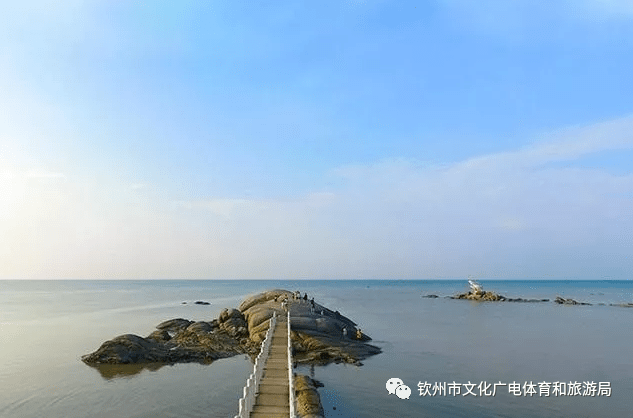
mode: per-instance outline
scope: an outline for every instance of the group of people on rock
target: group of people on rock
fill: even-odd
[[[361,340],[363,338],[361,329],[359,327],[356,331],[355,339]],[[347,338],[348,334],[348,332],[347,327],[343,327],[342,332],[344,338]]]
[[[293,293],[293,299],[300,301],[302,300],[306,302],[308,301],[308,296],[305,292],[302,298],[300,290]],[[281,304],[282,309],[287,312],[288,310],[288,298],[284,297]],[[316,308],[314,298],[311,298],[309,302],[311,303],[310,309],[310,313],[314,315]],[[360,340],[364,337],[360,328],[359,327],[356,331],[355,336],[356,339]],[[347,327],[343,327],[342,332],[344,338],[347,338],[348,334]],[[340,319],[340,313],[336,310],[336,317]],[[324,309],[320,310],[320,315],[323,316],[324,314]]]

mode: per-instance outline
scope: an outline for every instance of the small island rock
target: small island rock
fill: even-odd
[[[180,317],[157,324],[157,329],[145,338],[131,334],[126,334],[105,342],[95,352],[81,357],[84,362],[91,365],[106,364],[199,362],[206,363],[216,359],[241,354],[247,354],[254,358],[258,353],[273,314],[284,315],[288,309],[291,314],[291,337],[296,362],[318,363],[345,362],[359,365],[362,359],[382,352],[379,348],[366,343],[371,339],[358,328],[354,322],[340,314],[312,301],[295,298],[295,293],[284,290],[271,290],[250,297],[244,300],[237,309],[224,309],[216,320],[194,322]]]

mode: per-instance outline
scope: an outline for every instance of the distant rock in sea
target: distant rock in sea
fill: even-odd
[[[477,301],[491,301],[514,302],[531,303],[548,302],[550,299],[535,299],[513,298],[509,298],[491,291],[484,291],[481,285],[473,281],[469,280],[471,286],[471,290],[465,293],[462,293],[455,296],[451,296],[448,298],[457,299],[463,299]],[[432,297],[436,295],[430,295],[426,297]]]
[[[610,306],[625,307],[631,308],[633,307],[633,303],[620,303],[618,304],[610,304]]]
[[[568,299],[557,296],[554,302],[558,304],[569,305],[591,305],[591,303],[579,302],[575,300],[568,298]]]

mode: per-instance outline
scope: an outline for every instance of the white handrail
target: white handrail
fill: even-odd
[[[291,332],[290,315],[290,311],[288,311],[287,316],[287,327],[288,331],[287,336],[287,350],[289,382],[289,396],[290,418],[296,418],[295,403],[294,382],[294,378],[292,358],[292,347]]]
[[[264,366],[269,355],[272,342],[272,337],[276,325],[277,317],[276,310],[270,320],[270,324],[258,355],[253,368],[253,373],[251,373],[243,390],[243,395],[239,402],[239,407],[238,414],[234,418],[249,418],[250,413],[255,403],[255,400],[261,379],[263,374]]]

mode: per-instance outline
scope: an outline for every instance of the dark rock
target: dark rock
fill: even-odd
[[[516,302],[531,303],[535,303],[546,302],[550,300],[548,299],[532,299],[514,298],[507,298],[506,301],[509,302]]]
[[[633,303],[621,303],[617,304],[610,304],[610,306],[622,307],[626,307],[630,308],[633,307]]]
[[[200,305],[210,305],[210,303],[205,301],[196,301],[195,304]]]
[[[213,328],[213,327],[209,322],[199,321],[200,322],[195,322],[189,325],[186,329],[195,333],[205,333],[212,332]]]
[[[99,349],[93,353],[82,357],[82,360],[87,363],[123,363],[121,364],[135,363],[166,362],[169,358],[169,350],[163,345],[152,339],[146,339],[136,335],[130,334],[125,334],[103,343]]]
[[[146,338],[160,343],[164,343],[170,340],[171,336],[168,331],[164,330],[157,330],[153,332]]]
[[[431,294],[422,296],[424,298],[436,298],[440,297],[434,294]]]
[[[177,331],[187,328],[192,322],[188,320],[179,318],[161,322],[156,328],[160,330]]]
[[[570,298],[563,298],[559,296],[558,295],[554,301],[554,302],[558,304],[569,305],[592,305],[589,303],[579,302]]]

